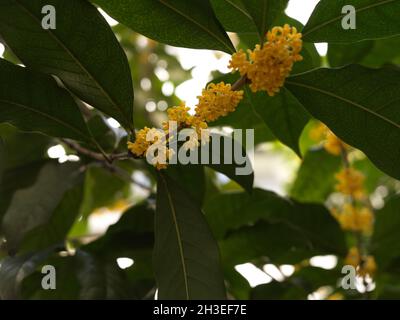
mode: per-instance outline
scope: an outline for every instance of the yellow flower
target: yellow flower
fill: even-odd
[[[165,146],[156,143],[152,145],[157,149],[157,155],[153,157],[148,157],[149,161],[150,159],[150,164],[152,164],[158,170],[166,169],[168,167],[168,163],[167,161],[171,159],[174,154],[174,150],[170,149],[169,148]],[[146,153],[155,151],[153,150],[149,148]],[[148,156],[147,154],[145,155]]]
[[[251,82],[250,87],[253,92],[264,90],[271,96],[274,96],[284,84],[285,80],[289,75],[292,70],[294,63],[303,59],[299,52],[302,50],[302,34],[297,32],[296,28],[285,24],[284,27],[275,27],[267,33],[266,41],[263,46],[257,45],[253,51],[248,50],[249,56],[249,62],[244,52],[240,51],[232,56],[229,67],[235,71],[238,70],[242,76],[246,75]]]
[[[377,266],[374,257],[370,255],[362,257],[357,247],[351,247],[344,261],[344,264],[354,266],[352,267],[357,268],[357,274],[363,277],[367,276],[365,275],[373,276],[377,269]]]
[[[335,209],[332,210],[332,214],[337,220],[341,226],[343,230],[358,232],[362,232],[367,235],[370,235],[372,232],[374,219],[374,215],[370,209],[365,207],[361,208],[357,208],[350,204],[345,204],[342,211],[340,213]]]
[[[150,128],[146,127],[137,132],[136,134],[136,138],[135,142],[132,142],[128,141],[128,148],[134,155],[139,157],[143,155],[151,144],[147,139],[147,134],[150,130]]]
[[[344,264],[353,266],[355,268],[358,266],[361,261],[361,258],[360,253],[357,247],[351,247],[344,261]]]
[[[326,134],[326,141],[324,145],[325,150],[329,153],[337,156],[341,154],[343,150],[347,149],[349,145],[347,145],[336,136],[333,132],[328,129],[327,133]]]
[[[367,256],[363,261],[358,273],[360,274],[358,275],[365,277],[366,275],[373,276],[377,269],[377,266],[375,260],[373,256]]]
[[[341,171],[334,176],[338,182],[335,188],[337,191],[350,196],[358,200],[362,199],[364,196],[364,191],[363,184],[365,179],[364,175],[360,172],[352,168],[346,168]]]
[[[326,138],[327,133],[329,129],[328,129],[326,125],[320,122],[314,126],[310,131],[309,133],[309,137],[314,141],[316,141],[318,142]]]
[[[243,98],[243,91],[237,91],[231,90],[231,85],[221,82],[217,84],[212,83],[207,86],[207,88],[202,90],[202,95],[198,97],[199,102],[195,109],[197,117],[202,120],[207,122],[211,122],[216,120],[220,117],[225,116],[229,113],[235,111],[237,106]]]
[[[171,121],[175,121],[179,124],[186,123],[189,117],[190,116],[188,112],[190,109],[190,108],[186,106],[184,102],[183,102],[179,105],[181,106],[172,107],[168,109],[167,110],[168,120]]]
[[[343,294],[342,294],[338,292],[333,294],[332,294],[325,299],[330,300],[343,300],[344,298]]]
[[[230,61],[229,68],[235,70],[239,70],[239,73],[243,76],[247,74],[250,63],[247,58],[247,55],[241,48],[237,53],[233,54]]]

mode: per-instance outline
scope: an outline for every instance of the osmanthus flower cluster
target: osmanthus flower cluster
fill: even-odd
[[[336,156],[341,155],[345,161],[345,165],[335,176],[336,181],[335,190],[344,196],[346,202],[339,208],[332,208],[331,213],[337,220],[343,230],[355,233],[357,235],[368,237],[372,235],[374,223],[374,215],[368,201],[368,197],[364,186],[365,178],[361,172],[352,167],[347,155],[351,151],[351,147],[346,144],[342,141],[331,131],[323,124],[320,123],[310,131],[310,138],[316,141],[322,141],[325,150],[329,153]],[[362,237],[357,237],[359,246],[351,248],[344,262],[357,268],[358,274],[363,277],[367,275],[372,276],[377,267],[373,256],[359,253],[362,247]]]
[[[190,128],[194,130],[182,147],[192,150],[201,144],[209,142],[208,124],[234,111],[243,98],[243,91],[238,88],[234,89],[232,85],[222,82],[217,84],[211,83],[203,90],[193,116],[189,113],[190,109],[183,102],[180,106],[172,107],[167,110],[168,120],[162,124],[162,130],[154,128],[145,128],[137,132],[135,142],[128,142],[128,148],[135,157],[145,157],[149,160],[149,155],[157,148],[156,156],[150,158],[150,162],[158,169],[165,169],[175,152],[168,146],[174,137],[170,132]],[[249,50],[248,56],[242,51],[233,54],[229,67],[235,71],[239,70],[240,74],[245,80],[242,85],[248,82],[252,91],[266,90],[271,97],[280,90],[291,71],[294,63],[303,59],[300,53],[302,46],[302,34],[297,32],[296,28],[286,25],[282,27],[275,27],[266,34],[266,42],[261,45],[257,45],[253,51]]]
[[[168,162],[174,154],[173,149],[169,148],[169,143],[174,137],[172,133],[184,129],[191,128],[193,131],[190,135],[188,140],[183,144],[183,148],[192,150],[200,145],[200,142],[204,144],[209,142],[208,122],[214,121],[223,116],[235,110],[237,106],[243,98],[243,91],[238,91],[232,90],[231,85],[223,82],[217,84],[211,83],[207,88],[202,91],[202,95],[198,97],[199,102],[195,109],[195,115],[189,114],[190,108],[182,102],[180,106],[171,107],[167,110],[168,120],[162,123],[162,129],[150,128],[146,127],[138,131],[134,142],[128,142],[128,148],[133,155],[137,157],[146,157],[159,170],[167,168]],[[155,158],[147,156],[157,150]]]
[[[374,257],[370,255],[362,255],[357,247],[351,247],[345,259],[345,264],[350,265],[356,268],[358,274],[362,277],[368,276],[372,277],[376,271],[377,270],[377,266]]]
[[[250,83],[250,87],[253,92],[262,91],[266,91],[271,97],[278,93],[292,70],[294,63],[303,59],[300,53],[302,49],[302,34],[297,32],[296,28],[285,24],[284,27],[275,27],[267,33],[265,43],[261,45],[257,44],[254,50],[248,50],[247,54],[241,50],[233,55],[229,65],[234,71],[238,70],[241,76],[246,76]]]

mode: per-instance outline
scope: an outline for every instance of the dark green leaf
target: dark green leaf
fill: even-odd
[[[388,37],[400,34],[400,24],[398,21],[398,12],[400,12],[400,2],[396,0],[339,0],[335,1],[329,0],[321,0],[318,4],[307,24],[303,30],[303,37],[305,41],[312,42],[351,42]],[[342,19],[347,15],[342,13],[342,8],[347,5],[352,5],[356,10],[356,29],[345,30],[342,26]]]
[[[241,0],[210,0],[211,4],[218,19],[222,24],[226,31],[234,32],[255,33],[257,32],[256,27],[252,18],[246,10]]]
[[[53,212],[50,218],[45,222],[27,233],[24,237],[23,243],[21,245],[20,251],[36,251],[58,244],[63,244],[67,235],[79,213],[83,195],[83,187],[81,183],[75,187],[66,191],[62,199]]]
[[[25,131],[36,131],[44,133],[51,136],[72,138],[73,139],[84,141],[91,140],[90,135],[78,108],[73,99],[66,90],[58,87],[57,82],[49,76],[33,72],[27,69],[12,64],[4,60],[0,59],[0,80],[2,84],[0,91],[0,122],[7,122]]]
[[[36,268],[42,261],[46,259],[51,252],[51,250],[46,250],[31,254],[27,254],[16,257],[8,257],[2,260],[0,266],[0,299],[4,300],[9,299],[17,299],[21,298],[20,293],[20,288],[23,280],[30,275],[35,272]]]
[[[313,204],[303,204],[288,200],[279,196],[272,192],[259,189],[255,189],[251,195],[244,193],[229,193],[220,195],[215,197],[208,202],[205,207],[206,216],[214,233],[219,239],[223,238],[230,230],[234,230],[247,225],[252,225],[259,221],[266,221],[270,223],[283,223],[297,232],[304,238],[306,243],[311,246],[327,252],[343,255],[346,251],[346,247],[343,233],[335,220],[324,206]]]
[[[349,144],[363,151],[376,166],[386,173],[396,178],[400,178],[400,168],[397,164],[400,160],[400,148],[398,142],[400,138],[400,115],[398,111],[400,101],[398,94],[400,87],[400,72],[394,69],[386,68],[378,70],[371,69],[356,65],[351,65],[340,69],[320,69],[290,78],[286,81],[286,86],[313,116],[323,122],[340,138]]]
[[[257,27],[261,39],[263,39],[266,33],[271,26],[277,16],[281,14],[287,6],[288,0],[271,1],[267,0],[246,0],[242,2],[249,13],[252,17]]]
[[[132,84],[128,62],[111,29],[96,8],[86,1],[76,0],[39,0],[35,1],[27,0],[4,0],[0,6],[0,34],[7,44],[25,65],[49,74],[53,74],[59,77],[70,90],[86,102],[118,120],[125,128],[133,130],[133,97]],[[44,5],[53,5],[56,9],[56,29],[44,29],[41,24],[44,16],[41,12]]]
[[[28,163],[38,161],[46,158],[46,152],[51,144],[51,139],[45,135],[33,133],[25,133],[20,131],[8,124],[0,124],[0,136],[3,140],[4,146],[4,154],[5,168],[9,169],[21,166]],[[24,148],[20,148],[23,144]]]
[[[86,172],[84,188],[84,196],[80,214],[85,217],[89,216],[94,210],[103,207],[111,206],[113,204],[118,200],[125,198],[125,196],[129,194],[129,183],[123,180],[102,168],[98,167],[90,167]]]
[[[227,35],[215,16],[211,6],[208,0],[139,0],[132,1],[128,0],[92,0],[96,3],[111,16],[120,22],[133,29],[133,30],[157,41],[175,46],[202,49],[212,49],[224,51],[230,53],[234,52],[234,48]]]
[[[376,219],[372,241],[371,245],[371,249],[377,261],[378,267],[383,270],[392,260],[400,255],[400,243],[399,239],[400,233],[399,234],[400,222],[400,196],[395,196],[387,201],[383,209],[376,211]]]
[[[338,172],[342,164],[342,160],[340,157],[331,155],[322,149],[317,150],[311,150],[307,152],[300,167],[291,191],[291,196],[296,199],[303,202],[311,202],[324,203],[326,200],[328,195],[334,191],[335,180],[334,176],[336,172]]]
[[[221,269],[219,262],[219,252],[217,244],[210,231],[201,211],[182,189],[170,178],[166,175],[160,174],[158,181],[157,205],[155,229],[154,268],[158,286],[160,299],[225,299],[225,291]]]
[[[242,142],[230,137],[212,133],[211,136],[210,143],[205,146],[201,149],[202,154],[204,152],[208,153],[210,162],[207,166],[218,172],[222,173],[243,187],[248,192],[252,191],[254,179],[254,173],[252,168],[252,164],[247,154],[246,150],[243,149]],[[214,149],[212,142],[219,141],[219,149],[217,144]],[[213,162],[214,157],[218,160],[219,164]],[[244,132],[241,139],[246,139]],[[225,153],[225,147],[229,145],[231,149],[227,148]],[[207,146],[209,146],[210,152],[208,151]]]
[[[287,89],[282,88],[280,93],[270,98],[264,91],[256,94],[252,94],[249,89],[246,89],[246,93],[249,99],[252,100],[252,104],[255,105],[256,111],[278,139],[283,143],[291,148],[300,156],[299,141],[300,136],[310,117],[308,113],[292,94]]]
[[[72,188],[79,180],[80,174],[78,170],[79,165],[69,163],[62,165],[52,162],[48,162],[41,170],[35,183],[31,186],[25,189],[18,190],[13,196],[7,211],[3,217],[2,228],[6,238],[8,251],[12,253],[16,251],[30,231],[51,220],[51,218],[55,211],[61,210],[61,214],[66,214],[64,213],[66,203],[60,203],[66,192]]]
[[[242,228],[230,233],[225,239],[219,242],[223,264],[233,266],[240,264],[249,262],[255,259],[263,258],[267,258],[274,263],[283,264],[287,263],[294,264],[311,257],[319,254],[323,254],[323,251],[313,247],[301,233],[283,223],[273,223],[259,222],[254,225]]]
[[[349,64],[358,63],[362,61],[364,57],[368,55],[368,54],[372,49],[374,45],[374,41],[363,41],[361,42],[348,44],[344,44],[330,43],[328,48],[328,52],[327,56],[329,61],[329,65],[332,67],[338,67],[343,66]]]

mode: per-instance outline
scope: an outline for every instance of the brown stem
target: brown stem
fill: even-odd
[[[248,79],[245,74],[244,76],[241,76],[231,87],[231,88],[233,91],[240,90],[248,81]]]

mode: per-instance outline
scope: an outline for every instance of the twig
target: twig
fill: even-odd
[[[153,191],[151,187],[144,184],[135,180],[129,173],[122,169],[117,166],[113,165],[113,162],[117,160],[124,160],[132,158],[129,153],[123,153],[107,155],[90,150],[81,146],[77,143],[66,139],[61,139],[61,141],[69,147],[74,150],[78,153],[89,157],[97,161],[105,168],[116,175],[125,180],[129,182],[133,183],[142,188],[149,191]]]
[[[235,91],[241,89],[248,81],[248,79],[245,74],[244,76],[241,76],[231,87],[231,89]]]

